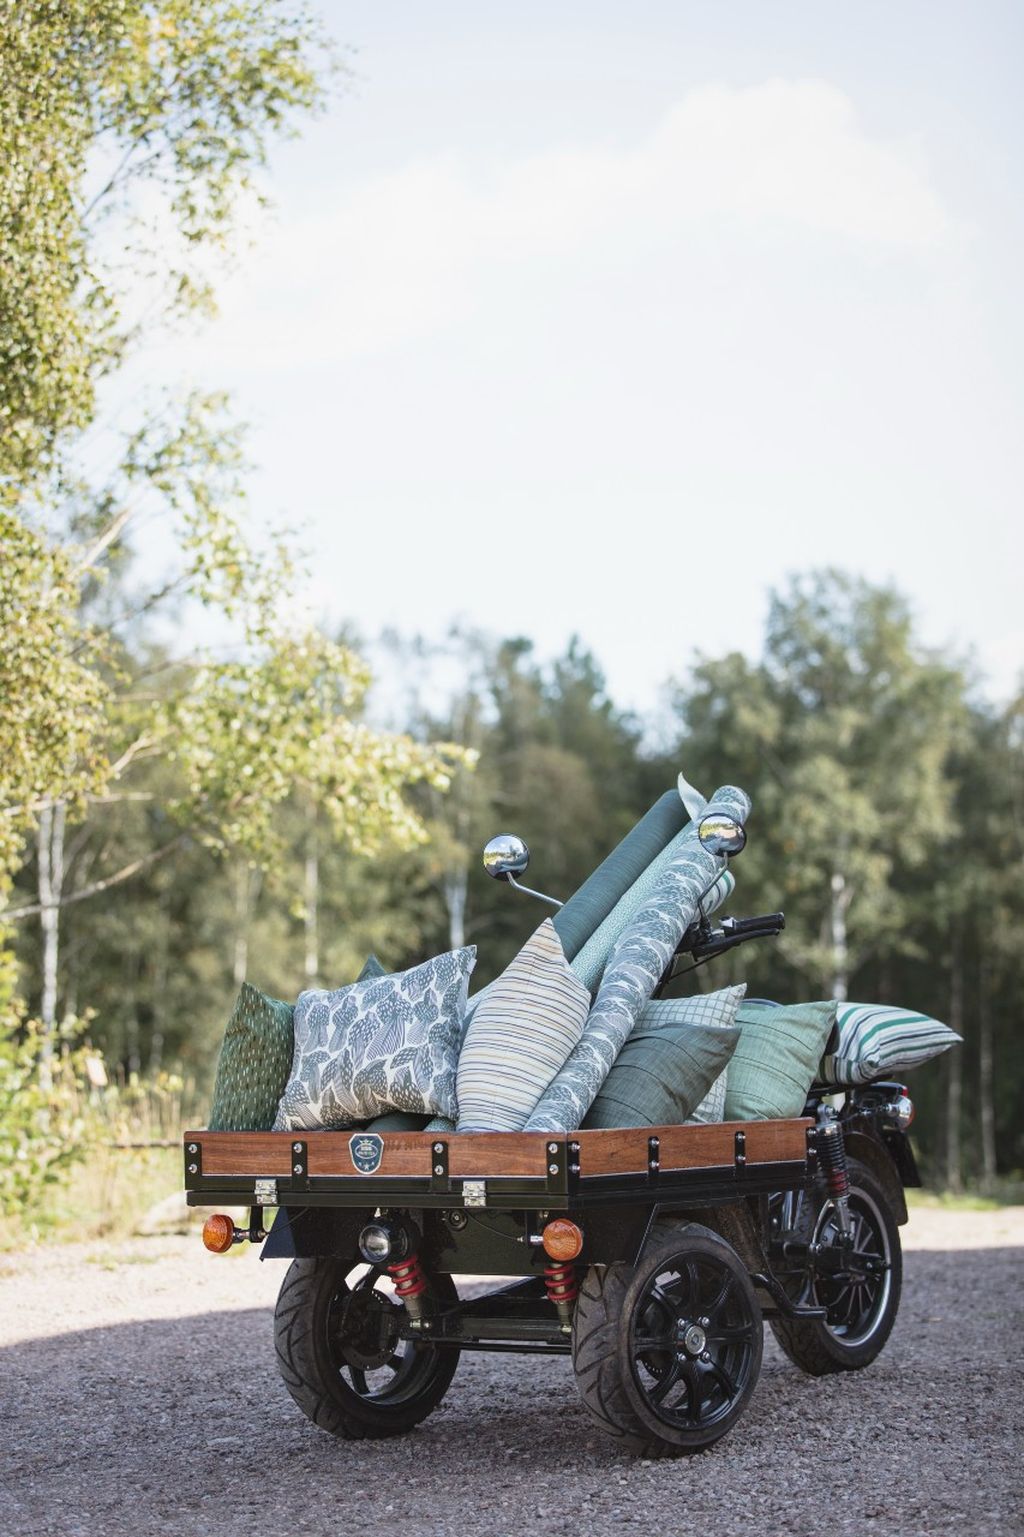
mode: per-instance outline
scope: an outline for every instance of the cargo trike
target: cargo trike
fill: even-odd
[[[802,1114],[792,1118],[558,1132],[308,1131],[188,1131],[183,1144],[188,1204],[249,1209],[247,1226],[220,1211],[208,1218],[203,1239],[216,1252],[246,1241],[262,1245],[263,1257],[291,1259],[276,1308],[276,1350],[283,1381],[301,1410],[322,1429],[343,1438],[388,1437],[408,1432],[441,1404],[465,1350],[568,1356],[586,1415],[625,1449],[648,1457],[694,1453],[719,1440],[744,1412],[759,1376],[765,1319],[793,1363],[812,1375],[858,1370],[875,1359],[893,1328],[900,1297],[904,1186],[920,1183],[906,1132],[913,1110],[902,1083],[878,1081],[838,1093],[826,1084],[813,1084]],[[687,965],[781,929],[782,914],[712,925],[703,908],[680,940],[658,989]]]

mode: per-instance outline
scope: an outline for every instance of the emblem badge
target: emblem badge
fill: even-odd
[[[353,1135],[349,1140],[350,1155],[354,1168],[361,1174],[373,1174],[379,1169],[382,1159],[384,1147],[382,1136],[366,1132]]]

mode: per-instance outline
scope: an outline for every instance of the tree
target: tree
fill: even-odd
[[[0,583],[11,604],[9,642],[0,655],[0,679],[13,701],[7,722],[16,748],[0,780],[0,901],[8,888],[26,837],[35,833],[36,900],[9,905],[0,919],[40,918],[42,1051],[45,1074],[56,1020],[61,911],[138,875],[191,838],[233,856],[244,873],[277,853],[276,815],[292,795],[317,802],[337,835],[358,851],[424,839],[424,827],[404,793],[423,779],[440,789],[463,753],[372,730],[358,718],[368,676],[355,654],[317,634],[298,635],[279,622],[292,564],[281,539],[260,550],[243,533],[239,515],[244,469],[240,431],[224,421],[222,397],[194,394],[143,412],[127,435],[114,473],[100,483],[82,469],[81,433],[95,421],[98,387],[148,331],[130,312],[142,273],[150,321],[203,311],[212,294],[203,278],[205,253],[228,242],[238,201],[251,191],[271,138],[319,102],[324,43],[309,11],[268,0],[215,0],[208,6],[117,0],[61,5],[39,1],[0,9],[0,247],[6,367],[0,368],[0,481],[6,506]],[[83,881],[90,828],[68,832],[93,805],[155,795],[129,778],[160,756],[174,761],[180,778],[164,805],[163,836],[113,870],[96,869]],[[235,627],[236,655],[161,658],[159,687],[142,689],[144,617],[166,602],[215,608]],[[131,591],[131,537],[143,511],[171,525],[179,556],[154,593]],[[130,268],[137,288],[126,297],[124,274]]]
[[[268,0],[211,0],[201,6],[174,0],[0,0],[0,436],[0,490],[12,505],[61,467],[77,434],[94,420],[97,382],[117,367],[144,327],[123,312],[125,278],[149,278],[148,321],[201,308],[211,299],[202,253],[229,240],[239,199],[253,189],[253,174],[265,161],[270,140],[319,103],[325,44],[309,10]],[[136,192],[145,185],[147,217]]]
[[[763,661],[754,664],[737,655],[698,664],[691,684],[675,693],[684,728],[680,757],[698,778],[714,783],[726,773],[754,794],[756,830],[744,859],[744,883],[752,874],[772,906],[783,900],[791,917],[780,950],[819,995],[846,998],[851,976],[873,958],[911,953],[916,943],[902,890],[902,873],[919,867],[951,828],[954,795],[949,760],[965,728],[964,679],[959,669],[925,653],[914,643],[909,609],[899,594],[829,570],[798,579],[771,600]]]

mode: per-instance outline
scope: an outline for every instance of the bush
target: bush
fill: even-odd
[[[82,1026],[75,1020],[64,1027],[52,1065],[52,1086],[44,1090],[39,1077],[40,1030],[36,1021],[21,1025],[10,1012],[0,1023],[0,1215],[30,1218],[38,1209],[49,1188],[66,1180],[74,1166],[86,1157],[90,1144],[88,1118],[85,1112],[86,1061],[95,1055],[78,1044]]]

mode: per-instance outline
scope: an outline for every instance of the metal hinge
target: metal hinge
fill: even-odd
[[[277,1207],[278,1201],[277,1180],[273,1178],[255,1178],[254,1183],[254,1201],[257,1206],[266,1206]]]
[[[462,1190],[464,1205],[468,1207],[486,1207],[486,1182],[482,1180],[474,1180],[468,1179],[463,1181]]]

